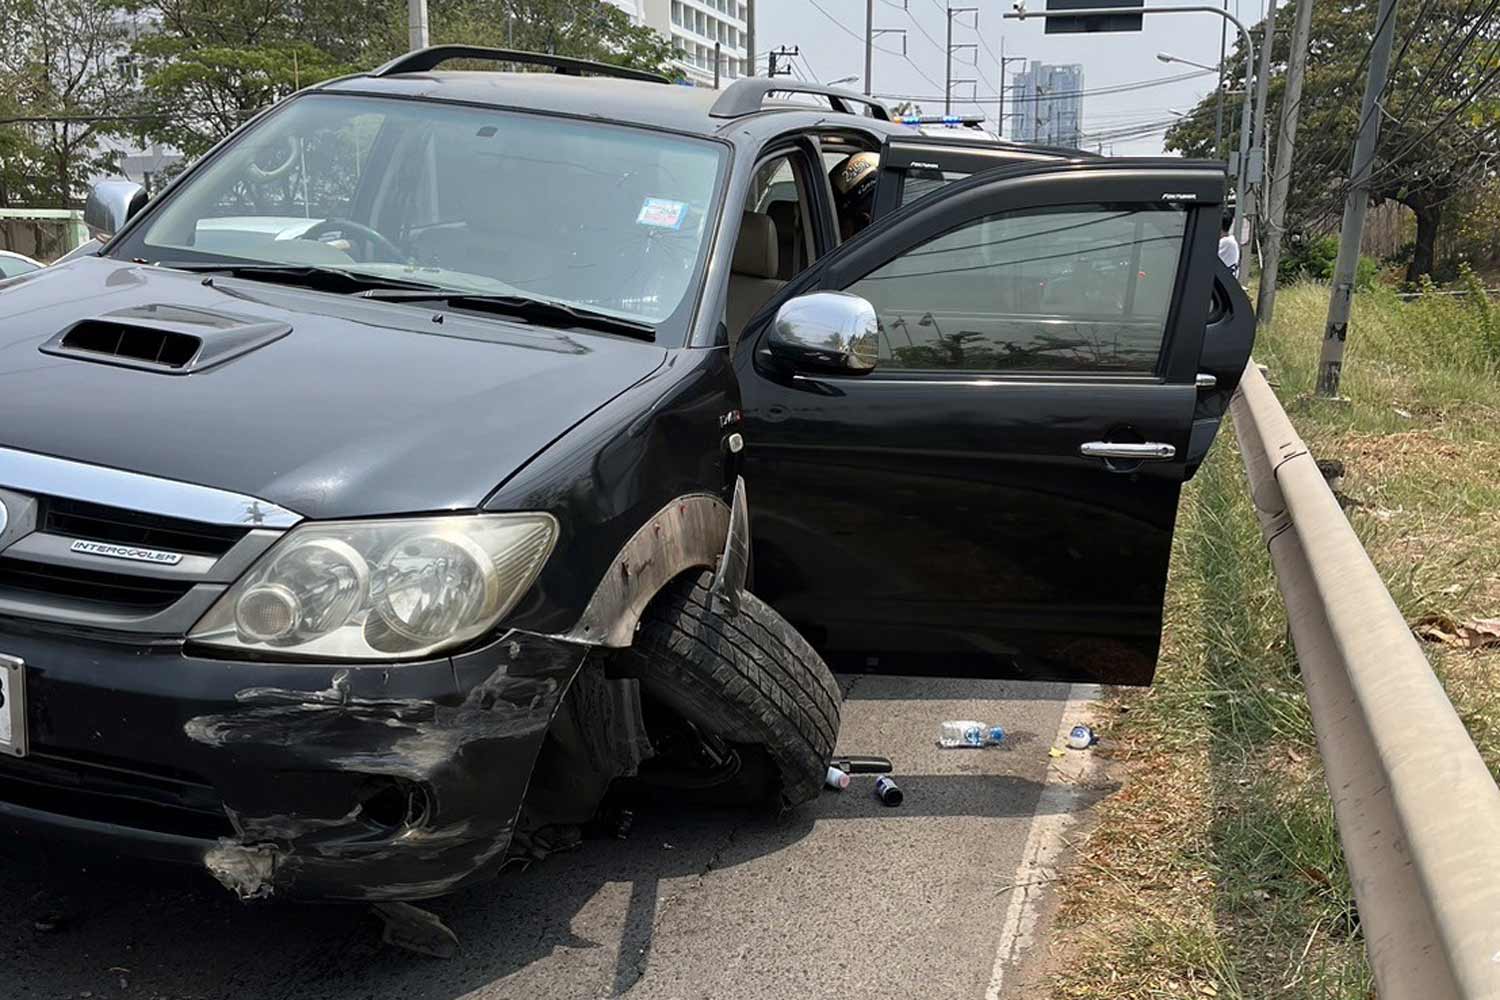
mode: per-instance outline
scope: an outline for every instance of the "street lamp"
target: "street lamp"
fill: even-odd
[[[1202,69],[1211,72],[1216,72],[1218,68],[1183,58],[1164,52],[1157,52],[1156,59],[1164,63],[1179,63]]]
[[[1223,155],[1223,114],[1225,94],[1223,71],[1223,65],[1216,67],[1211,67],[1205,64],[1181,58],[1165,52],[1158,52],[1155,58],[1164,63],[1179,63],[1210,71],[1215,71],[1219,72],[1218,93],[1216,99],[1215,138],[1214,150],[1216,154]]]
[[[826,85],[830,87],[836,86],[857,81],[861,78],[857,75],[852,75],[839,78],[828,83]]]

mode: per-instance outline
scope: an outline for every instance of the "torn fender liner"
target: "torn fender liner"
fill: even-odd
[[[243,900],[266,898],[272,894],[276,862],[276,849],[270,844],[244,846],[225,839],[216,846],[207,851],[204,858],[205,867],[226,888],[234,892]]]
[[[232,703],[186,720],[182,731],[214,760],[209,770],[237,835],[206,850],[203,862],[220,882],[246,900],[270,895],[372,901],[432,897],[498,870],[507,850],[541,743],[566,690],[588,655],[588,646],[514,631],[485,646],[437,663],[286,668],[305,688],[259,685],[238,690]]]

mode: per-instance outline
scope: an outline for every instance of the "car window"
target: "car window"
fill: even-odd
[[[27,261],[14,258],[0,257],[0,278],[15,277],[38,269],[38,266]]]
[[[330,266],[363,273],[411,278],[459,291],[545,298],[656,324],[683,311],[702,261],[724,155],[718,143],[609,124],[433,102],[316,94],[293,100],[237,138],[201,170],[191,175],[145,225],[143,235],[116,252],[153,261],[242,261]]]
[[[907,170],[901,190],[900,205],[905,205],[956,181],[964,179],[971,175],[965,172],[943,171],[933,167],[921,167],[913,166]]]
[[[1172,206],[1103,204],[1017,211],[977,219],[902,254],[846,288],[873,303],[881,323],[880,365],[882,369],[938,370],[1152,372],[1162,344],[1185,229],[1186,211]]]
[[[794,167],[793,153],[771,159],[757,168],[746,198],[745,211],[768,216],[774,225],[778,246],[778,280],[788,280],[809,265],[813,257],[811,240],[812,236],[807,196],[803,181]]]

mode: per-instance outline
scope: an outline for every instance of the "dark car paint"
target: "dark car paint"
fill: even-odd
[[[852,670],[1149,684],[1158,652],[1165,582],[1180,485],[1196,462],[1191,434],[1198,393],[1195,383],[1210,300],[1180,302],[1168,320],[1161,364],[1155,375],[874,372],[860,377],[787,377],[764,355],[765,313],[747,329],[736,355],[744,402],[757,590],[838,666]],[[1207,287],[1216,276],[1217,209],[1222,187],[1218,171],[1201,164],[1098,159],[1088,164],[1043,164],[995,170],[957,183],[878,222],[857,241],[800,275],[782,295],[843,288],[884,261],[947,230],[950,220],[1048,204],[1159,200],[1164,192],[1181,195],[1192,220],[1176,281],[1188,287]],[[1173,444],[1179,458],[1121,471],[1078,453],[1079,444],[1120,437]],[[931,208],[934,196],[951,206],[951,214]]]
[[[4,444],[247,492],[316,518],[454,509],[549,510],[563,527],[553,558],[496,637],[427,664],[346,666],[238,661],[168,641],[149,644],[0,619],[0,650],[27,659],[37,763],[60,762],[86,777],[67,808],[31,809],[0,792],[0,829],[44,831],[202,865],[242,893],[369,899],[434,895],[492,871],[502,860],[542,734],[590,647],[562,639],[602,580],[632,569],[615,561],[623,543],[675,497],[707,491],[729,501],[736,475],[746,474],[757,545],[753,586],[821,639],[849,646],[850,606],[875,596],[894,653],[914,633],[933,644],[924,664],[931,672],[1031,676],[1100,676],[1044,649],[995,648],[966,629],[973,608],[939,607],[921,588],[961,586],[964,568],[1003,590],[1046,556],[1119,562],[1133,532],[1157,553],[1186,467],[1118,477],[1055,451],[1058,429],[1080,423],[1075,385],[1017,384],[1002,415],[954,396],[946,445],[935,447],[923,386],[899,389],[863,414],[834,408],[881,388],[822,380],[795,387],[757,364],[751,336],[731,355],[721,317],[738,216],[727,210],[715,235],[688,344],[647,344],[448,313],[439,328],[429,307],[367,302],[248,281],[213,281],[107,259],[84,259],[59,270],[60,281],[0,289],[0,311],[26,325],[0,348],[0,374],[37,404],[0,403]],[[798,136],[823,129],[870,142],[910,131],[889,123],[799,108],[715,121],[676,88],[507,74],[426,74],[333,82],[327,88],[611,117],[723,138],[736,150],[725,204],[741,204],[753,165],[768,149],[800,147],[820,166],[816,143]],[[215,370],[181,379],[38,354],[37,344],[82,315],[161,299],[290,322],[293,334]],[[164,787],[222,799],[228,836],[174,836],[133,821],[110,822],[111,786],[92,783],[115,766],[135,770]],[[963,513],[1006,505],[1010,518],[977,522],[973,562],[936,566],[902,530],[948,531]],[[1051,590],[1074,633],[1132,630],[1142,640],[1118,678],[1148,677],[1140,615],[1111,618],[1119,601],[1090,606]],[[360,796],[394,778],[430,811],[393,831],[373,821]],[[1188,435],[1194,360],[1173,354],[1155,405]],[[810,178],[819,255],[837,240],[826,178]],[[984,630],[1037,624],[1015,599],[977,614]],[[1099,414],[1132,411],[1134,386],[1099,388]],[[1135,482],[1138,496],[1090,497],[1090,483]],[[1027,481],[1050,463],[1065,507]],[[1049,532],[1053,547],[1010,552],[1006,545],[1032,531]],[[0,790],[22,776],[0,761]],[[953,462],[973,462],[977,471],[954,477]],[[742,454],[729,445],[738,432],[750,442]],[[1100,616],[1092,626],[1076,621],[1079,610]]]
[[[176,643],[154,646],[6,620],[0,627],[0,645],[27,662],[32,755],[0,764],[0,831],[72,838],[155,859],[200,865],[244,898],[286,897],[371,900],[435,896],[491,873],[503,860],[534,760],[557,704],[587,655],[587,648],[511,630],[470,652],[397,667],[230,661],[200,658]]]
[[[601,405],[660,366],[668,353],[659,347],[622,338],[554,330],[448,313],[438,325],[432,309],[219,278],[209,285],[198,275],[101,258],[85,258],[39,274],[26,283],[0,290],[7,334],[0,344],[0,425],[6,446],[256,495],[315,520],[477,508],[505,477]],[[37,352],[40,345],[77,319],[160,303],[291,324],[291,334],[204,373],[176,377]]]

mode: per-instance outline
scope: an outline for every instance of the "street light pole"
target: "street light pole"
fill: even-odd
[[[874,33],[873,25],[874,5],[874,0],[867,0],[866,9],[865,53],[864,72],[864,93],[867,97],[872,94],[872,82],[873,41]]]

